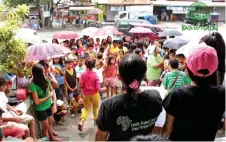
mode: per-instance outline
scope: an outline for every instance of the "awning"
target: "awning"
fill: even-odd
[[[68,9],[74,11],[87,10],[92,10],[96,8],[93,7],[71,7]]]
[[[185,1],[152,1],[150,2],[154,5],[152,6],[189,6],[193,4],[195,2]],[[205,4],[209,7],[225,7],[225,2],[206,2]]]

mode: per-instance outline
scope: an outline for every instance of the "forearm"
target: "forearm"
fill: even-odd
[[[161,134],[162,136],[167,137],[170,135],[171,131],[168,130],[170,129],[166,129],[168,128],[164,125],[162,129]]]
[[[96,134],[95,139],[95,141],[107,141],[107,138],[102,136],[98,134]]]
[[[39,99],[38,103],[35,104],[37,105],[42,104],[43,103],[49,99],[51,97],[49,96],[41,99]]]
[[[15,121],[15,117],[2,117],[2,121],[6,122],[10,121],[14,122]]]
[[[7,104],[7,109],[12,111],[15,112],[16,112],[16,109],[13,107]]]

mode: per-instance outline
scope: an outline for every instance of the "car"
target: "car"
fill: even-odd
[[[126,35],[128,35],[128,31],[130,28],[132,23],[133,24],[151,24],[149,22],[145,20],[135,19],[129,19],[125,20],[119,20],[116,24],[116,26],[119,32],[121,32]]]

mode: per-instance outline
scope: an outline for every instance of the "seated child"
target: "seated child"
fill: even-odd
[[[81,113],[81,109],[85,106],[83,106],[83,101],[80,95],[78,94],[80,93],[74,92],[72,94],[71,92],[67,98],[69,101],[69,105],[71,113],[71,117],[74,117],[75,115],[75,113]]]
[[[65,106],[63,101],[61,100],[57,100],[57,112],[53,115],[54,119],[57,124],[65,124],[61,121],[64,121],[64,117],[65,117],[68,111],[68,107],[67,109],[66,106]]]

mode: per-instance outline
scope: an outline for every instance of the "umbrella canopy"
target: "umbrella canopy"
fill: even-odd
[[[175,29],[166,29],[162,32],[161,32],[159,36],[161,37],[170,36],[181,36],[182,34],[178,31]]]
[[[94,36],[96,32],[100,30],[99,28],[93,27],[87,27],[89,28],[84,28],[86,29],[82,30],[83,35]]]
[[[33,45],[29,47],[28,48],[28,53],[27,60],[43,60],[50,57],[52,58],[64,56],[69,53],[71,52],[71,50],[63,46],[58,44],[46,43],[41,43]]]
[[[130,33],[152,33],[152,31],[150,29],[142,27],[134,27],[136,28],[132,28],[129,32]]]
[[[178,38],[175,38],[169,39],[164,42],[163,47],[171,49],[177,50],[184,45],[186,45],[189,41],[189,40],[182,38],[176,37]]]
[[[55,33],[53,37],[53,39],[74,39],[79,37],[79,36],[76,32],[70,31],[61,31],[56,33]]]
[[[22,28],[18,30],[16,34],[16,37],[22,39],[25,43],[36,44],[41,42],[41,39],[39,35],[36,35],[36,31],[32,29]]]
[[[196,39],[189,42],[189,43],[181,47],[181,48],[176,51],[176,55],[181,54],[183,54],[186,58],[190,52],[191,51],[194,49],[195,46],[196,48],[199,43],[199,41],[200,40]]]
[[[100,14],[104,12],[100,9],[96,8],[95,8],[90,10],[89,9],[88,14]]]
[[[98,31],[97,30],[97,34],[96,32],[94,36],[104,36],[114,34],[112,35],[116,34],[114,35],[121,34],[121,32],[119,32],[117,28],[114,26],[106,26],[102,28]]]

